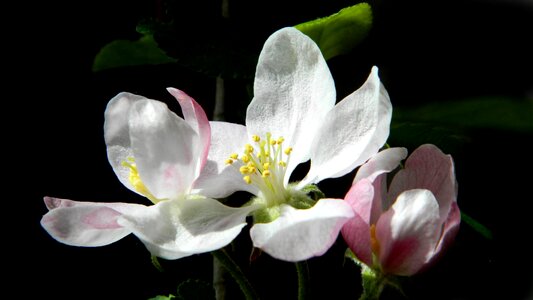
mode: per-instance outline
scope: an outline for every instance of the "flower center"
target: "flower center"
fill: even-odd
[[[127,160],[122,162],[122,166],[129,168],[129,180],[131,184],[137,192],[141,194],[147,198],[155,204],[161,200],[152,195],[152,194],[144,184],[141,179],[134,159],[133,157],[128,157]]]
[[[267,206],[278,205],[285,202],[289,195],[287,190],[284,185],[284,179],[288,162],[292,151],[292,147],[283,147],[284,137],[273,138],[271,134],[267,132],[266,138],[262,138],[257,135],[252,136],[253,144],[245,144],[243,153],[240,155],[236,153],[231,154],[225,162],[228,165],[232,165],[243,175],[242,179],[248,184],[253,184],[257,186],[262,194],[261,196],[267,201]]]

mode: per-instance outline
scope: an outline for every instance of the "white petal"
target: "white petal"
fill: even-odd
[[[355,214],[349,204],[342,200],[336,199],[322,199],[317,202],[316,205],[309,209],[296,209],[287,205],[281,205],[281,214],[279,218],[270,223],[256,224],[251,228],[250,233],[254,246],[263,250],[273,257],[279,259],[287,261],[299,261],[324,254],[332,245],[335,241],[341,228]]]
[[[360,180],[366,178],[372,182],[374,181],[376,177],[384,173],[388,173],[395,169],[399,166],[400,162],[407,157],[407,149],[398,147],[399,148],[391,148],[381,151],[375,155],[368,161],[359,168],[353,182],[354,184]]]
[[[117,221],[124,213],[132,213],[146,209],[147,207],[142,205],[123,203],[112,203],[80,202],[64,199],[45,197],[44,201],[46,205],[50,210],[41,220],[41,224],[46,231],[56,240],[65,244],[75,246],[89,246],[91,247],[107,245],[119,240],[131,233],[131,230],[120,225]]]
[[[202,149],[198,136],[188,123],[171,112],[164,103],[151,100],[141,100],[134,104],[130,112],[129,126],[130,130],[130,137],[136,163],[141,180],[151,193],[158,199],[171,199],[189,192],[195,177],[198,161],[201,155]]]
[[[331,74],[318,46],[308,36],[293,28],[284,28],[271,35],[265,43],[259,58],[254,83],[254,97],[247,110],[246,123],[250,135],[254,134],[264,137],[268,131],[276,138],[281,136],[285,138],[284,146],[294,147],[287,169],[286,183],[297,164],[309,160],[309,150],[317,129],[323,121],[328,111],[334,106],[336,97],[334,84]]]
[[[250,207],[234,208],[225,206],[216,200],[207,198],[191,198],[166,201],[162,201],[152,206],[147,210],[139,211],[135,214],[125,215],[119,220],[120,224],[130,229],[136,236],[140,238],[153,255],[167,259],[176,259],[194,254],[212,251],[224,247],[232,241],[246,224],[246,216],[257,207]]]
[[[229,158],[232,153],[242,154],[245,144],[249,143],[247,134],[246,127],[241,125],[224,122],[210,122],[212,135],[210,148],[207,163],[204,167],[200,176],[195,183],[195,189],[198,189],[198,193],[208,197],[219,198],[225,197],[236,191],[247,191],[257,195],[257,190],[256,186],[247,184],[243,181],[242,176],[235,165],[226,165],[225,161]]]
[[[370,75],[363,86],[337,104],[334,109],[329,112],[312,145],[311,152],[311,169],[300,187],[309,183],[316,183],[326,178],[333,178],[345,175],[377,153],[387,140],[389,134],[389,130],[392,113],[392,107],[387,93],[380,81],[377,67],[373,67]]]
[[[127,162],[129,157],[133,157],[133,152],[131,148],[131,144],[129,130],[129,113],[131,108],[134,103],[140,100],[147,99],[144,97],[124,92],[119,94],[110,100],[105,111],[104,134],[107,150],[108,159],[114,171],[121,183],[134,192],[138,193],[129,181],[130,168],[123,166],[123,162]]]
[[[404,192],[400,194],[390,209],[383,214],[377,222],[376,233],[377,239],[380,245],[380,252],[379,257],[381,265],[384,271],[393,274],[409,276],[414,274],[430,259],[433,254],[440,237],[442,223],[439,220],[439,205],[434,195],[429,190],[419,189],[412,189]]]

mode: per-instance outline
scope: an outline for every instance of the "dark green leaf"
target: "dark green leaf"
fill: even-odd
[[[318,44],[326,60],[338,55],[344,54],[349,52],[360,42],[365,38],[372,25],[372,11],[370,5],[366,3],[362,3],[342,9],[337,13],[326,17],[296,25],[295,27],[313,39]]]
[[[179,284],[177,291],[177,299],[180,300],[215,300],[215,292],[211,284],[205,282],[200,280],[195,280],[189,279]]]
[[[388,142],[392,145],[399,145],[414,149],[422,144],[429,143],[435,144],[448,153],[453,153],[458,150],[471,140],[475,131],[482,130],[488,130],[511,131],[525,133],[533,133],[533,102],[525,100],[494,98],[482,98],[457,101],[450,101],[427,104],[419,107],[411,108],[395,107],[391,127],[391,133]]]
[[[96,56],[93,65],[93,71],[96,72],[108,69],[131,66],[164,64],[176,62],[176,60],[166,55],[164,51],[159,48],[152,35],[144,35],[138,41],[120,40],[114,41],[104,46]]]

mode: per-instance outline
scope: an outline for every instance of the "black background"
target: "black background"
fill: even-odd
[[[4,147],[8,150],[5,191],[3,259],[7,266],[7,293],[21,298],[80,299],[144,299],[160,294],[174,293],[177,283],[189,278],[211,281],[211,255],[205,254],[174,261],[161,261],[166,272],[160,273],[151,265],[149,253],[133,235],[109,246],[97,248],[69,247],[56,242],[39,225],[40,218],[47,212],[41,198],[46,195],[85,201],[112,201],[146,203],[119,183],[107,162],[102,128],[105,105],[118,92],[127,91],[167,102],[173,110],[180,111],[164,88],[171,86],[184,90],[204,106],[208,112],[212,110],[215,88],[214,79],[184,68],[167,66],[132,68],[95,74],[91,72],[92,60],[102,46],[115,39],[136,39],[135,26],[141,18],[155,15],[158,7],[154,1],[100,1],[22,3],[5,11],[16,12],[6,28],[5,47],[8,53],[5,58],[9,78],[4,101]],[[358,87],[366,77],[372,65],[379,65],[381,78],[388,90],[394,107],[411,107],[425,102],[452,100],[481,96],[501,96],[507,98],[532,98],[533,86],[531,40],[533,29],[533,6],[525,2],[483,1],[374,1],[374,27],[365,41],[352,53],[329,61],[340,99]],[[494,240],[486,240],[464,223],[455,243],[440,263],[426,273],[403,280],[408,299],[530,299],[533,294],[533,265],[531,239],[531,168],[531,134],[478,129],[463,147],[453,151],[459,185],[459,205],[462,210],[490,228],[494,235]],[[325,256],[310,260],[312,291],[315,299],[345,297],[356,300],[360,292],[359,268],[348,262],[343,266],[344,243],[340,239]],[[275,0],[254,11],[251,4],[232,2],[236,12],[253,15],[244,21],[263,22],[257,33],[265,38],[274,30],[333,13],[351,3],[347,1],[332,1],[328,4],[297,1],[290,3]],[[237,243],[243,246],[234,253],[264,299],[296,299],[296,276],[293,264],[276,261],[264,255],[250,265],[247,232],[242,233]],[[231,120],[240,123],[247,99],[240,80],[227,81],[230,98],[227,107]],[[190,31],[209,22],[202,11],[219,5],[215,0],[203,3],[184,5],[183,14],[195,21],[185,30]],[[343,197],[351,176],[339,181],[326,180],[321,186],[329,196]],[[404,299],[397,292],[388,290],[382,299]]]

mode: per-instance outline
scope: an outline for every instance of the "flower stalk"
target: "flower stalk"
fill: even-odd
[[[235,280],[239,286],[244,295],[246,300],[254,300],[259,298],[253,287],[241,269],[236,263],[223,248],[215,251],[211,252],[214,257],[231,275]]]

